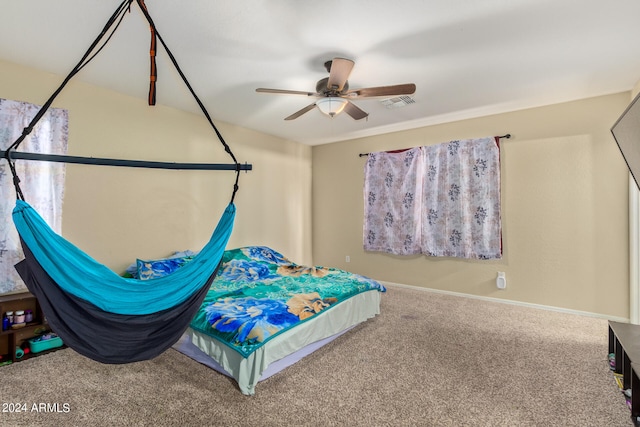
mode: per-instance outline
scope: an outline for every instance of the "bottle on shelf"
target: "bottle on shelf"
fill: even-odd
[[[20,328],[26,325],[25,320],[25,314],[24,310],[17,310],[14,315],[14,319],[13,321],[12,328]]]
[[[13,325],[14,321],[14,315],[13,311],[8,311],[6,312],[6,316],[7,318],[9,323],[9,327],[11,327]]]

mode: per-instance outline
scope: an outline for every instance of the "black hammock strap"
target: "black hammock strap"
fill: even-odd
[[[9,163],[17,198],[24,201],[24,196],[19,185],[20,180],[18,176],[12,159],[11,152],[16,150],[24,140],[32,131],[34,127],[45,114],[55,99],[73,77],[92,60],[107,44],[121,23],[126,13],[130,11],[131,4],[134,0],[124,0],[110,17],[100,33],[92,43],[80,60],[39,110],[18,138],[4,151],[3,156]],[[139,6],[149,24],[151,33],[150,60],[151,60],[150,75],[149,105],[155,105],[156,99],[156,88],[157,72],[155,60],[156,54],[156,40],[160,41],[173,65],[209,123],[223,147],[234,163],[236,175],[230,202],[232,204],[238,189],[240,170],[247,170],[238,161],[216,126],[206,108],[195,92],[182,71],[174,56],[162,38],[153,21],[143,0],[135,0]]]

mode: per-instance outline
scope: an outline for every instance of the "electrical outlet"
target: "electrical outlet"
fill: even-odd
[[[496,285],[498,289],[506,289],[507,282],[506,281],[506,276],[505,272],[498,272],[497,275],[496,281]]]
[[[350,261],[350,257],[348,254],[345,258],[345,262],[349,263]]]

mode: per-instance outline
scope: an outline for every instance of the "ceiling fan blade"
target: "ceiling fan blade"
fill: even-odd
[[[312,96],[323,96],[323,95],[313,92],[296,91],[290,90],[275,89],[263,88],[258,88],[257,87],[256,92],[262,93],[281,94],[299,95]]]
[[[358,120],[368,117],[368,113],[367,113],[358,107],[354,104],[352,102],[348,101],[343,111],[352,117],[353,119]]]
[[[347,91],[343,96],[350,97],[359,97],[357,98],[368,97],[393,96],[404,95],[410,95],[416,92],[416,85],[412,83],[408,84],[404,84],[388,86],[377,87],[357,89]]]
[[[313,103],[285,118],[284,120],[293,120],[297,118],[316,107],[316,103]]]
[[[354,61],[348,59],[340,58],[334,58],[331,63],[330,72],[327,84],[328,89],[332,90],[334,89],[338,91],[338,92],[342,90],[354,66]]]

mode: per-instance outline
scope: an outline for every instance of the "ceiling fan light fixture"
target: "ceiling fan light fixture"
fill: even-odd
[[[343,111],[347,104],[348,100],[338,97],[326,97],[317,101],[316,105],[321,112],[331,117],[333,117]]]

